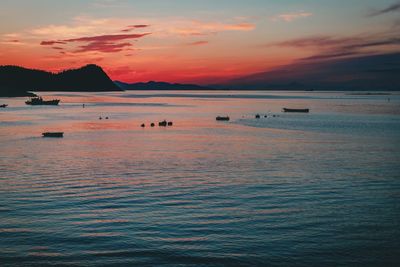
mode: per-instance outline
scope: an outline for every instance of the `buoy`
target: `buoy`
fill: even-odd
[[[153,123],[152,122],[150,126],[153,127],[156,125]]]
[[[144,128],[145,126],[144,122],[142,125],[141,123],[141,127]]]

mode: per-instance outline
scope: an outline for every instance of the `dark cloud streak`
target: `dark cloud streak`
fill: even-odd
[[[55,40],[47,41],[43,41],[40,43],[41,45],[50,46],[57,44],[80,43],[87,43],[77,47],[77,49],[72,53],[93,52],[101,52],[106,53],[119,52],[125,50],[133,45],[128,41],[123,42],[121,41],[127,40],[138,39],[150,34],[152,33],[142,33],[140,34],[122,34],[106,35],[90,36],[75,38],[53,41]],[[130,25],[138,28],[142,28],[147,27],[147,25]],[[57,46],[53,46],[52,49],[61,50],[65,48]]]
[[[66,44],[66,42],[64,41],[43,41],[39,44],[42,45],[51,45],[49,46],[56,44]]]
[[[147,24],[138,24],[136,25],[128,25],[127,28],[146,28],[151,26]]]
[[[271,44],[274,46],[296,47],[298,48],[311,47],[326,47],[337,46],[341,45],[345,43],[351,43],[356,42],[361,40],[358,38],[337,38],[330,36],[310,36],[312,37],[307,37],[289,40],[275,43]]]
[[[303,58],[300,60],[305,61],[319,60],[334,59],[344,57],[356,56],[363,55],[367,55],[370,53],[364,53],[357,51],[335,51],[337,52],[324,53],[318,54],[308,57]]]
[[[125,32],[129,32],[134,30],[137,29],[146,28],[151,26],[147,24],[138,24],[136,25],[129,25],[125,27],[127,28],[120,31]]]
[[[386,8],[376,11],[373,12],[368,15],[370,16],[376,16],[381,15],[386,13],[400,11],[400,2],[396,2],[398,3],[395,3]]]
[[[353,49],[371,47],[377,46],[392,45],[400,45],[400,38],[393,37],[395,38],[389,38],[381,40],[365,41],[367,42],[358,43],[351,45],[343,46],[343,48],[348,49]]]
[[[149,33],[145,33],[141,34],[127,34],[107,35],[103,35],[87,37],[83,37],[70,39],[63,40],[61,41],[68,42],[104,42],[117,41],[129,39],[134,39],[141,38],[145,36],[151,34]]]

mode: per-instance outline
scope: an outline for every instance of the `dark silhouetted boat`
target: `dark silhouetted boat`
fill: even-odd
[[[162,121],[157,124],[160,126],[165,126],[163,127],[167,126],[167,121],[165,120]]]
[[[229,121],[230,120],[229,116],[217,116],[216,119],[218,121]]]
[[[25,102],[28,105],[58,105],[60,101],[59,99],[47,100],[47,101],[42,99],[44,98],[40,97],[35,97]]]
[[[44,136],[42,137],[63,137],[63,132],[45,132],[41,134]]]
[[[8,104],[2,104],[1,106],[0,104],[0,108],[4,108],[8,106]]]
[[[308,113],[309,111],[309,109],[299,109],[287,108],[283,108],[283,112],[295,112]]]

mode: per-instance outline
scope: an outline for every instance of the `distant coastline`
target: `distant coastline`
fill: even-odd
[[[114,83],[122,89],[125,90],[186,90],[190,91],[195,90],[218,90],[218,89],[211,87],[207,86],[203,86],[192,84],[185,84],[173,83],[161,82],[151,81],[147,82],[131,83],[126,83],[119,81],[114,81]]]

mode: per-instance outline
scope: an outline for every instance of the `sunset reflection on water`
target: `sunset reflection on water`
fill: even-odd
[[[399,213],[394,196],[400,188],[398,179],[400,154],[400,119],[397,113],[400,101],[399,95],[392,95],[390,104],[381,96],[349,96],[343,93],[265,92],[217,92],[214,99],[211,92],[113,92],[109,93],[46,93],[46,99],[60,98],[62,103],[58,107],[26,106],[23,98],[5,99],[10,105],[0,113],[0,142],[2,150],[0,165],[0,241],[0,256],[10,262],[23,258],[28,264],[39,265],[49,261],[59,264],[74,265],[84,260],[97,265],[105,259],[111,264],[156,265],[161,262],[180,265],[183,257],[188,264],[203,262],[205,266],[219,266],[222,258],[229,267],[238,262],[248,265],[261,262],[288,263],[298,262],[301,257],[318,251],[322,257],[301,259],[300,266],[318,262],[330,265],[338,261],[342,263],[365,262],[365,257],[345,255],[339,251],[362,250],[378,259],[384,255],[392,263],[397,256],[396,243],[400,235],[396,222]],[[310,114],[288,114],[280,112],[283,107],[311,108]],[[64,138],[41,138],[43,131],[64,131]],[[230,116],[230,122],[215,121],[217,115]],[[158,122],[164,120],[173,121],[173,126],[159,127]],[[371,233],[370,229],[380,224],[384,220],[386,226]],[[364,247],[357,247],[359,238],[363,240]]]

